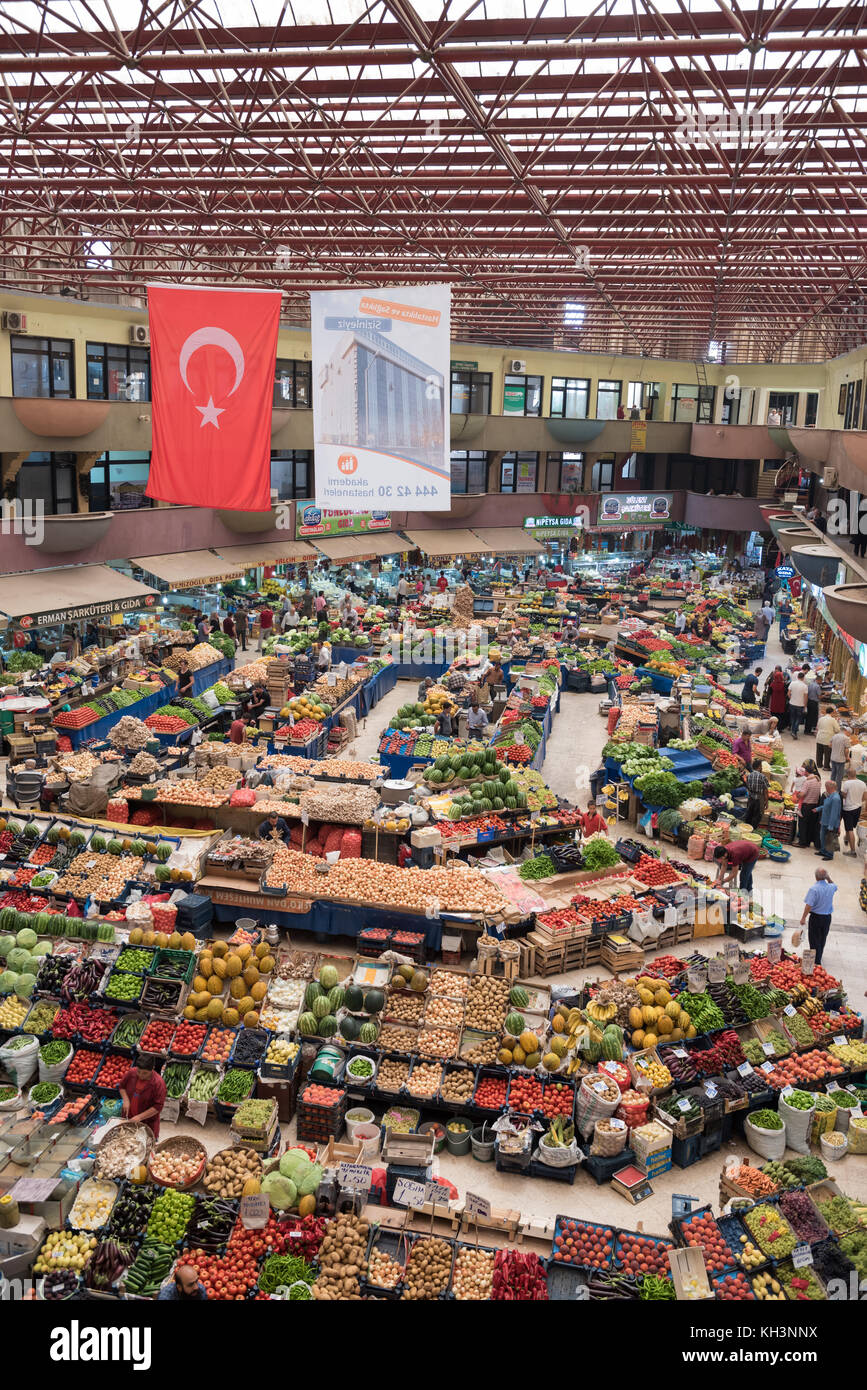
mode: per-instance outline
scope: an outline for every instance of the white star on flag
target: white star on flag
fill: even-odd
[[[213,398],[210,396],[207,405],[194,407],[202,414],[201,427],[210,424],[219,429],[218,417],[224,412],[224,408],[219,408],[214,405]]]

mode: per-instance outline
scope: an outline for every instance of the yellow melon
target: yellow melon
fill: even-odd
[[[217,995],[221,993],[223,984],[222,980],[216,975],[212,975],[208,980],[208,989],[211,995]]]
[[[243,1024],[245,1028],[254,1028],[259,1026],[259,1014],[254,1009],[246,1013],[243,1020]]]
[[[652,1024],[655,1020],[655,1012],[652,1006],[646,1004],[642,1009],[642,1021],[646,1024]]]
[[[213,973],[213,961],[211,955],[202,955],[199,959],[199,970],[201,974],[207,978],[211,977]]]
[[[535,1034],[529,1031],[526,1031],[520,1035],[519,1042],[525,1054],[531,1054],[539,1049],[539,1041]]]
[[[676,1023],[678,1020],[682,1011],[680,1006],[675,1000],[670,1000],[665,1007],[665,1014]]]
[[[207,980],[203,975],[197,974],[193,981],[193,990],[199,992],[207,990],[208,986]]]
[[[631,1041],[634,1048],[641,1049],[644,1047],[645,1032],[641,1029],[636,1029],[631,1036]]]
[[[660,1035],[667,1035],[673,1032],[673,1023],[670,1017],[663,1014],[657,1022],[658,1031]]]
[[[226,965],[227,975],[233,979],[241,974],[242,964],[240,958],[236,955],[232,955],[227,958]]]
[[[195,1014],[195,1007],[190,1003],[188,1003],[183,1010],[183,1017],[189,1020],[193,1019]]]
[[[654,1000],[654,1004],[664,1009],[671,1002],[671,997],[667,990],[661,989],[655,993]]]
[[[166,933],[162,932],[156,932],[156,945],[164,950],[168,945],[168,937]]]
[[[267,985],[259,980],[251,986],[251,996],[255,1002],[260,1002],[264,999],[267,992]]]
[[[189,1001],[196,1010],[205,1008],[210,1001],[211,996],[209,991],[207,989],[190,994]]]
[[[651,1032],[646,1032],[645,1035],[643,1044],[644,1048],[651,1048],[656,1046],[658,1041],[657,1035]]]
[[[227,969],[225,960],[221,958],[215,958],[213,962],[214,977],[219,978],[221,981],[226,978],[227,973]]]
[[[552,1031],[556,1034],[561,1034],[565,1031],[566,1025],[566,1021],[562,1014],[557,1013],[552,1020]]]
[[[246,987],[242,978],[239,977],[232,980],[229,991],[230,995],[233,999],[237,1000],[243,997],[246,991]]]
[[[234,1027],[238,1025],[240,1017],[237,1009],[231,1007],[223,1010],[222,1019],[222,1023],[228,1027]]]
[[[146,946],[153,947],[156,942],[156,934],[151,930],[147,930],[143,933],[142,940],[142,944]]]
[[[254,954],[257,959],[260,959],[269,953],[269,948],[266,942],[260,942],[255,948]]]
[[[684,1035],[682,1029],[678,1026],[674,1028],[669,1036],[669,1041],[673,1042],[682,1040]]]
[[[634,1005],[629,1011],[628,1017],[628,1021],[632,1029],[640,1029],[644,1021],[642,1009]]]
[[[128,940],[130,945],[141,945],[143,938],[143,930],[139,927],[134,927],[129,934]]]
[[[239,999],[237,1006],[239,1014],[243,1018],[249,1012],[253,1010],[255,1001],[248,995]]]
[[[247,944],[243,944],[234,948],[237,955],[238,955],[242,962],[246,962],[252,953],[252,947]]]
[[[207,1007],[206,1012],[210,1021],[215,1021],[221,1018],[223,1011],[223,1004],[221,998],[213,998]]]
[[[259,960],[259,969],[261,974],[269,974],[275,967],[275,961],[272,955],[266,955]]]
[[[516,1065],[523,1065],[526,1059],[526,1054],[522,1047],[518,1043],[513,1050],[513,1060]]]
[[[252,987],[259,979],[259,971],[256,966],[248,965],[243,972],[242,978],[248,988]]]
[[[646,988],[639,988],[639,998],[642,1005],[652,1005],[654,1000],[654,996],[652,991]]]
[[[194,951],[197,945],[195,937],[190,933],[188,932],[181,935],[181,948],[188,951]]]
[[[308,1194],[301,1198],[298,1205],[298,1213],[300,1217],[313,1216],[316,1212],[316,1196],[312,1194]]]
[[[200,1008],[195,1011],[194,1017],[195,1021],[204,1022],[208,1021],[208,1008]]]
[[[223,958],[227,956],[229,948],[227,942],[220,940],[214,942],[211,951],[214,958]]]

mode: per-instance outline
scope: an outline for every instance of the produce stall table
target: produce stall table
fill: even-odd
[[[361,712],[362,716],[366,715],[385,695],[396,686],[397,679],[394,664],[392,663],[384,667],[361,687],[362,694],[361,699],[362,707]]]
[[[226,658],[220,660],[193,672],[193,696],[198,695],[219,681],[224,679],[234,668],[234,661]]]
[[[644,678],[650,678],[653,691],[665,695],[670,695],[674,684],[674,679],[650,668],[638,666],[636,670],[636,675],[639,679]]]
[[[125,716],[130,716],[144,720],[163,705],[169,703],[177,693],[177,685],[167,685],[153,694],[113,712],[77,729],[67,728],[55,725],[58,735],[68,737],[74,751],[93,741],[103,741],[114,726]]]

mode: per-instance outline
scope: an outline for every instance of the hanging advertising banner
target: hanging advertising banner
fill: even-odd
[[[148,291],[152,384],[152,451],[146,496],[175,504],[264,512],[271,506],[270,471],[272,401],[281,297],[280,291],[215,289],[192,286],[150,285]]]
[[[663,525],[669,521],[673,493],[647,494],[611,493],[600,496],[597,524],[600,528],[626,530],[647,529]]]
[[[633,452],[645,452],[647,447],[647,426],[646,421],[640,420],[633,420],[631,423],[631,440],[630,447]]]
[[[352,512],[342,510],[332,511],[324,510],[314,505],[307,505],[297,510],[296,533],[297,538],[311,536],[322,537],[390,530],[391,522],[390,513],[386,511]]]
[[[313,411],[317,507],[359,513],[391,507],[408,510],[447,511],[451,508],[449,403],[450,357],[450,287],[446,285],[400,287],[384,291],[348,289],[310,293],[313,364]]]

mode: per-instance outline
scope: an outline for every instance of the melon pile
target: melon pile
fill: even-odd
[[[311,981],[307,986],[304,997],[303,1010],[298,1019],[298,1029],[302,1034],[323,1038],[332,1037],[337,1031],[337,1011],[344,1006],[347,991],[339,984],[339,976],[336,967],[326,963],[321,967],[317,981]]]
[[[676,1042],[696,1036],[696,1029],[687,1013],[658,979],[643,977],[636,981],[640,1003],[629,1010],[629,1025],[632,1030],[631,1041],[636,1049],[655,1047],[659,1042]]]
[[[241,1023],[247,1028],[259,1026],[259,1008],[267,993],[268,977],[275,967],[275,961],[266,943],[259,943],[254,949],[249,945],[230,945],[223,941],[215,941],[212,946],[202,951],[197,962],[197,970],[184,1012],[185,1018],[203,1022],[218,1022],[227,1027],[234,1027]]]

